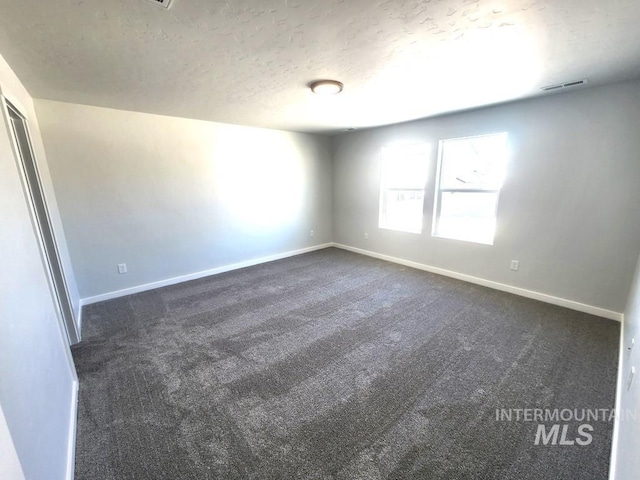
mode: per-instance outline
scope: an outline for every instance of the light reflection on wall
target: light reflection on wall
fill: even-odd
[[[217,190],[226,212],[233,218],[234,223],[244,227],[257,227],[263,229],[285,226],[296,221],[301,212],[306,182],[304,175],[303,155],[298,152],[298,147],[287,139],[271,137],[267,134],[249,144],[241,138],[228,138],[225,146],[220,146],[216,155],[219,160],[215,167]]]

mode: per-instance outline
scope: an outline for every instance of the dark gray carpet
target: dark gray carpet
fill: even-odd
[[[84,309],[84,340],[72,350],[80,379],[76,479],[130,479],[510,479],[607,479],[612,422],[593,422],[593,442],[588,446],[533,445],[538,422],[496,421],[496,408],[613,409],[617,363],[619,323],[338,250],[329,249],[89,306]],[[580,422],[570,421],[568,438],[575,438]]]

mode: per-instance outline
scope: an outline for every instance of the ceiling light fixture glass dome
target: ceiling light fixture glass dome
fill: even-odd
[[[310,89],[315,93],[321,95],[331,95],[340,93],[343,90],[344,86],[341,82],[334,80],[320,80],[310,83]]]

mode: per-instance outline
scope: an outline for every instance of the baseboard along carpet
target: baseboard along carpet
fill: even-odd
[[[80,381],[76,480],[243,479],[408,479],[603,480],[607,478],[613,422],[606,418],[582,418],[583,414],[614,407],[620,324],[604,319],[333,248],[323,250],[84,307],[83,342],[72,349]],[[547,418],[530,417],[544,411]],[[566,421],[552,417],[560,411]]]

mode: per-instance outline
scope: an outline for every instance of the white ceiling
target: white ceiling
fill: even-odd
[[[541,94],[540,86],[588,78],[591,86],[640,77],[640,0],[227,0],[176,0],[169,11],[142,0],[0,0],[0,51],[34,97],[221,122],[309,132],[329,132],[387,124]],[[346,90],[333,98],[318,97],[307,89],[309,81],[328,77],[344,82]]]

